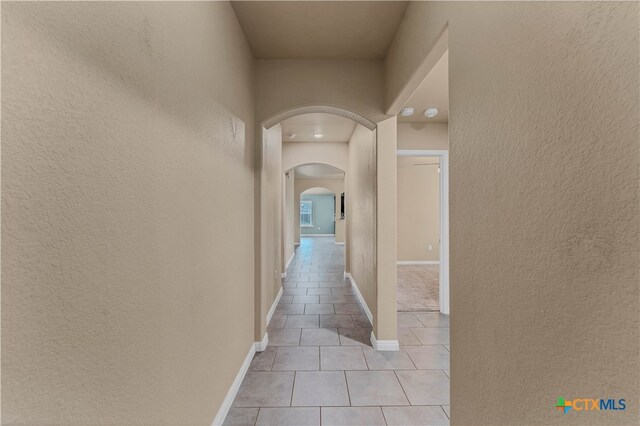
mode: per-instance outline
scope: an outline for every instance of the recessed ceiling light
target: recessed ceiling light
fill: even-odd
[[[403,117],[409,117],[413,115],[415,111],[414,108],[408,107],[402,108],[400,115]]]
[[[316,138],[322,138],[323,136],[324,135],[320,132],[314,132],[313,137]]]
[[[424,116],[428,118],[432,118],[436,116],[437,116],[438,112],[439,112],[437,108],[429,108],[424,111]]]
[[[293,139],[297,136],[296,135],[295,133],[288,133],[288,135],[287,135],[289,139]]]

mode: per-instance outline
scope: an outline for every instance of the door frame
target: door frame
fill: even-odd
[[[397,150],[397,157],[439,157],[440,161],[439,187],[440,217],[440,237],[439,268],[439,296],[440,312],[447,315],[450,313],[449,294],[449,187],[448,156],[448,150]]]

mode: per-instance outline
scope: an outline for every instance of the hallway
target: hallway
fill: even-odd
[[[398,317],[398,335],[401,351],[381,352],[373,350],[370,343],[371,325],[349,281],[344,279],[344,246],[334,244],[334,237],[302,237],[283,283],[283,294],[268,327],[269,343],[265,352],[256,354],[224,424],[265,425],[283,424],[298,425],[440,425],[449,423],[449,338],[448,317],[435,313],[400,313]]]

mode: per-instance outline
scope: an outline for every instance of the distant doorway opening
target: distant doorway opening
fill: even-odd
[[[398,150],[398,311],[433,311],[448,314],[449,310],[448,191],[448,150]]]

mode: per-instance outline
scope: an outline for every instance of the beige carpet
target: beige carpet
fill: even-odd
[[[398,265],[397,270],[397,311],[402,312],[425,311],[439,311],[439,265]]]

